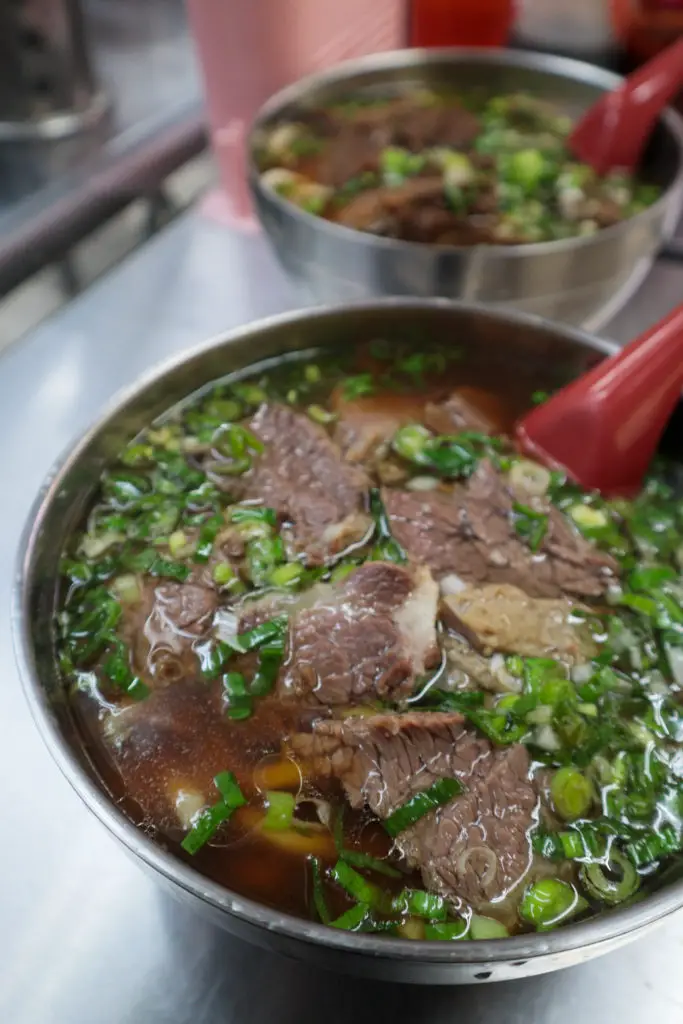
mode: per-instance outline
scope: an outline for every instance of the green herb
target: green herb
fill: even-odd
[[[330,877],[357,901],[381,912],[391,912],[391,901],[385,892],[376,885],[366,879],[353,868],[344,860],[340,859],[332,870]]]
[[[201,527],[194,554],[194,561],[198,563],[205,563],[209,560],[217,534],[223,525],[223,520],[221,516],[213,516]]]
[[[371,373],[363,373],[354,377],[347,377],[343,385],[343,395],[346,400],[351,401],[357,398],[369,395],[374,394],[375,388],[373,378]]]
[[[313,896],[313,901],[316,912],[320,920],[324,924],[330,924],[331,919],[325,898],[323,886],[323,871],[319,859],[311,856],[310,860],[312,876]],[[341,927],[338,923],[336,926]]]
[[[467,922],[463,920],[455,922],[438,922],[425,924],[425,939],[429,941],[457,941],[466,938],[469,930]]]
[[[354,867],[372,871],[391,878],[401,878],[401,872],[393,867],[385,861],[374,857],[362,851],[349,849],[338,846],[339,857],[346,862]]]
[[[427,789],[417,794],[401,807],[394,811],[384,822],[384,826],[390,836],[395,837],[435,808],[447,803],[463,792],[462,782],[454,778],[444,778],[439,780]]]
[[[358,903],[333,921],[329,921],[330,927],[353,932],[358,931],[370,915],[370,909],[368,905],[362,903]]]
[[[226,712],[228,717],[234,720],[243,720],[251,716],[253,709],[252,697],[247,688],[245,677],[240,672],[228,672],[223,677],[222,683],[223,687],[223,695],[226,706]]]
[[[262,522],[274,527],[277,525],[277,515],[274,509],[268,507],[260,506],[237,505],[232,507],[229,512],[230,521],[237,524],[243,523]]]
[[[399,543],[392,536],[387,515],[378,489],[370,489],[370,511],[375,523],[375,538],[376,542],[372,557],[378,560],[384,560],[402,564],[407,561],[406,555]]]
[[[262,824],[262,827],[268,830],[283,831],[292,827],[294,813],[296,802],[294,794],[288,792],[274,791],[266,791],[267,812]]]
[[[564,820],[569,821],[585,816],[591,807],[593,800],[593,787],[587,778],[578,770],[572,767],[566,766],[556,771],[551,782],[551,794],[554,806],[558,813]]]
[[[448,909],[446,901],[438,895],[421,890],[410,889],[406,888],[393,900],[393,906],[394,912],[422,918],[432,921],[445,921],[448,915]]]
[[[587,908],[588,904],[570,884],[554,878],[545,878],[531,885],[525,892],[519,908],[520,916],[540,930],[548,930]]]
[[[536,552],[540,549],[548,528],[548,514],[537,511],[527,505],[513,502],[513,524],[516,531],[525,540],[532,551]]]
[[[214,783],[220,794],[221,798],[218,802],[201,812],[197,817],[191,829],[184,838],[181,843],[182,848],[189,854],[194,855],[211,839],[223,822],[227,821],[235,810],[247,803],[233,774],[226,771],[218,774],[214,779]]]
[[[636,868],[623,854],[616,850],[612,849],[607,866],[596,863],[583,864],[581,871],[581,878],[584,885],[591,896],[609,905],[615,905],[633,896],[639,887],[640,881]]]

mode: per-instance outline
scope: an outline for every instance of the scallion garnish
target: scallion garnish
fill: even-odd
[[[369,906],[378,911],[387,913],[391,912],[391,899],[385,892],[376,885],[366,879],[345,861],[340,859],[332,870],[331,877],[335,881],[358,902]]]
[[[401,807],[394,811],[384,822],[384,826],[390,836],[395,837],[401,832],[414,824],[421,818],[432,810],[449,802],[464,791],[464,787],[458,779],[452,778],[444,778],[437,781],[427,789],[417,794]]]
[[[527,505],[513,502],[513,525],[519,536],[525,539],[532,552],[538,552],[545,537],[548,527],[548,514],[539,512]]]
[[[371,556],[377,560],[390,561],[401,564],[406,562],[407,558],[403,549],[391,534],[388,517],[378,489],[371,489],[370,494],[370,510],[375,523],[375,533],[376,543]]]
[[[604,865],[597,863],[584,864],[581,869],[581,879],[588,892],[595,898],[609,905],[615,905],[633,896],[640,886],[640,879],[634,864],[617,850],[611,849],[608,864]]]
[[[410,889],[406,888],[393,901],[393,912],[423,918],[430,921],[445,921],[448,915],[448,908],[445,899],[438,895],[421,890]]]
[[[247,803],[232,772],[225,771],[218,774],[214,779],[214,783],[222,798],[218,802],[202,811],[197,817],[191,829],[184,838],[181,843],[182,848],[188,853],[193,855],[212,838],[222,823],[227,820],[237,808]]]
[[[310,857],[312,875],[313,897],[313,901],[315,909],[320,920],[324,924],[330,924],[331,918],[325,898],[323,886],[323,871],[319,859],[315,857]],[[338,923],[336,927],[341,927]]]
[[[370,917],[370,909],[368,905],[362,903],[358,903],[333,921],[329,922],[330,927],[348,931],[356,931],[360,930],[363,924]]]
[[[262,823],[263,829],[278,831],[289,829],[292,825],[296,801],[293,793],[282,791],[266,791],[267,811]]]
[[[556,926],[587,908],[588,904],[571,884],[554,878],[545,878],[531,885],[525,892],[519,907],[520,916],[539,930],[544,931]]]

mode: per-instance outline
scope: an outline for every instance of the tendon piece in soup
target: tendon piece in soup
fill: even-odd
[[[638,498],[606,501],[515,452],[508,431],[534,391],[532,379],[499,382],[488,367],[421,339],[375,339],[311,357],[309,353],[217,382],[151,424],[106,468],[85,522],[65,550],[57,629],[63,682],[92,756],[131,818],[203,872],[241,894],[339,929],[441,941],[488,938],[555,927],[626,902],[656,884],[683,848],[683,503],[658,463]],[[395,115],[407,136],[418,129],[402,111]]]
[[[659,189],[618,171],[600,178],[588,165],[576,162],[566,145],[572,121],[541,99],[523,93],[487,98],[413,89],[398,96],[355,97],[319,110],[302,111],[301,120],[276,123],[268,128],[256,155],[263,184],[306,211],[352,229],[406,241],[456,245],[529,243],[590,235],[642,211],[659,197]]]

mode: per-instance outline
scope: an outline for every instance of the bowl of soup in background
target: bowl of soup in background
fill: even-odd
[[[157,416],[211,382],[262,361],[305,350],[325,350],[348,341],[425,337],[444,344],[458,342],[466,366],[469,355],[486,372],[492,390],[509,396],[511,379],[527,393],[534,389],[553,390],[614,350],[613,346],[576,329],[554,325],[519,314],[448,302],[393,299],[343,308],[297,312],[250,325],[221,336],[154,371],[113,400],[103,417],[81,438],[52,471],[35,504],[24,535],[13,612],[16,651],[31,712],[55,761],[84,802],[125,848],[165,886],[213,922],[244,939],[313,964],[385,980],[437,984],[509,979],[569,966],[607,952],[648,931],[683,904],[683,880],[674,877],[641,901],[553,931],[514,935],[506,939],[448,942],[420,941],[339,931],[254,900],[203,874],[176,854],[161,832],[154,835],[134,823],[145,819],[126,797],[114,770],[99,758],[66,696],[58,659],[56,628],[61,557],[68,540],[82,523],[99,486],[102,473],[119,451]]]
[[[361,58],[304,79],[271,97],[256,117],[250,134],[248,176],[258,217],[283,267],[308,298],[326,302],[349,301],[388,295],[436,296],[498,304],[595,330],[611,318],[643,281],[662,243],[672,235],[680,213],[683,179],[683,122],[676,112],[667,108],[656,127],[642,165],[644,176],[663,190],[659,199],[642,212],[589,236],[514,245],[435,245],[397,240],[352,229],[306,212],[263,183],[258,162],[259,150],[268,132],[279,122],[294,122],[309,110],[351,99],[399,95],[409,89],[448,90],[465,96],[469,89],[495,96],[513,93],[537,95],[557,107],[557,112],[576,119],[603,93],[612,89],[621,81],[615,74],[586,63],[550,55],[499,50],[407,50]]]

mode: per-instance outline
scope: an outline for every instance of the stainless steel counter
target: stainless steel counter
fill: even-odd
[[[0,774],[3,795],[0,858],[0,1020],[6,1024],[294,1024],[405,1021],[433,1024],[456,1020],[472,1024],[556,1024],[589,1019],[592,1024],[640,1024],[650,1017],[659,1024],[680,1024],[683,1014],[683,914],[677,915],[649,937],[607,958],[552,976],[494,986],[430,990],[378,984],[330,975],[313,976],[310,969],[241,944],[214,930],[164,893],[125,856],[70,790],[45,751],[26,710],[11,650],[9,603],[18,536],[34,494],[55,457],[97,414],[111,394],[157,361],[227,327],[296,305],[296,299],[258,237],[238,237],[192,214],[183,217],[89,291],[0,357],[0,469],[3,491],[0,543],[0,647],[3,669],[0,696]],[[622,341],[673,307],[683,293],[683,266],[658,264],[641,293],[607,333]]]

